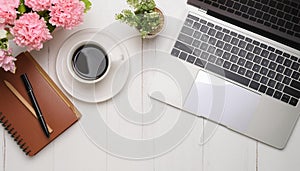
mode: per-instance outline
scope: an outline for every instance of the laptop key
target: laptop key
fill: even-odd
[[[193,35],[194,38],[199,39],[200,39],[201,35],[201,33],[197,31],[195,31]]]
[[[201,42],[198,40],[194,39],[193,43],[192,44],[193,47],[198,48],[200,46]]]
[[[226,42],[223,49],[227,51],[230,51],[232,47],[233,46],[227,43]]]
[[[226,3],[227,8],[228,7],[232,7],[234,3],[232,0],[228,0]]]
[[[269,63],[270,62],[266,59],[263,59],[261,63],[262,66],[267,67],[268,67]]]
[[[219,31],[218,31],[216,35],[216,38],[221,39],[223,38],[224,34],[225,33],[223,33]]]
[[[201,56],[199,57],[205,60],[207,60],[209,56],[209,53],[205,52],[202,52]]]
[[[210,37],[208,41],[209,44],[215,45],[217,40],[216,38]]]
[[[254,45],[248,43],[246,47],[246,50],[252,52],[254,48]]]
[[[192,36],[194,31],[194,30],[185,26],[184,25],[181,31],[183,33],[188,34],[186,35]]]
[[[227,52],[224,52],[222,58],[228,60],[230,59],[231,54]]]
[[[264,77],[261,77],[260,83],[265,84],[266,85],[269,79],[267,77],[263,76]]]
[[[298,58],[294,56],[291,56],[291,60],[296,61],[298,60]],[[300,59],[299,57],[299,61],[300,63]]]
[[[180,53],[181,52],[177,49],[173,48],[171,54],[172,55],[176,57],[178,57]]]
[[[218,40],[216,44],[216,48],[217,47],[222,49],[224,45],[224,43],[225,42]]]
[[[212,55],[210,55],[208,59],[209,62],[214,63],[215,63],[215,62],[217,58],[216,56]]]
[[[222,66],[224,62],[224,60],[222,58],[218,58],[215,63],[219,66]]]
[[[283,82],[284,84],[289,85],[291,81],[291,78],[289,78],[285,76],[283,80]]]
[[[285,94],[281,97],[281,101],[286,102],[284,103],[288,103],[290,98],[291,97]]]
[[[187,59],[188,62],[193,63],[194,63],[194,62],[196,58],[195,56],[189,55]]]
[[[268,69],[263,67],[262,67],[260,71],[260,74],[265,75],[268,73]]]
[[[267,95],[272,96],[273,96],[274,90],[275,89],[269,88],[268,88],[266,92]]]
[[[273,79],[275,77],[276,73],[274,71],[270,70],[268,73],[267,77],[268,75],[268,77]]]
[[[223,65],[224,68],[229,69],[231,65],[231,63],[227,61],[225,61]]]
[[[184,51],[188,53],[189,54],[191,54],[194,48],[193,48],[190,46],[184,44],[178,41],[176,41],[175,46],[176,48]]]
[[[296,106],[298,102],[298,100],[294,98],[291,98],[289,104],[293,105],[291,106]]]
[[[204,51],[206,51],[207,50],[209,45],[206,43],[202,42],[201,46],[200,44],[200,49]]]
[[[279,82],[278,81],[275,87],[276,90],[281,91],[283,90],[284,84],[283,84]]]
[[[259,90],[258,89],[260,85],[258,82],[252,81],[251,80],[250,87],[251,88],[255,90]]]
[[[292,70],[288,68],[286,68],[284,72],[284,75],[289,76],[291,76],[292,72]]]
[[[278,73],[277,72],[275,79],[277,81],[281,82],[283,79],[283,75]]]
[[[260,75],[256,73],[255,73],[253,77],[253,80],[258,81],[260,80],[261,76],[262,75]]]
[[[184,34],[179,34],[178,39],[179,40],[187,44],[191,45],[192,44],[193,38],[190,37]]]
[[[248,85],[250,81],[250,79],[243,77],[237,74],[227,70],[225,70],[215,65],[208,63],[207,64],[206,69],[216,74],[223,76],[228,79],[239,83],[243,85],[248,86]]]
[[[193,20],[198,21],[199,21],[199,18],[193,15],[189,14],[188,15],[187,17]]]
[[[260,55],[260,54],[262,50],[261,48],[257,47],[255,47],[253,51],[254,54]]]
[[[281,92],[277,91],[276,90],[273,96],[274,98],[279,99],[281,98],[282,94]]]
[[[240,48],[245,48],[247,43],[246,42],[241,40],[238,45]]]
[[[205,24],[207,24],[207,21],[203,19],[200,19],[200,23]]]
[[[236,63],[237,63],[238,59],[238,57],[234,55],[232,55],[230,59],[231,62]]]
[[[196,59],[194,64],[202,68],[204,68],[207,62],[198,58]]]
[[[237,72],[238,68],[239,67],[235,64],[232,64],[230,70],[234,72]]]
[[[246,73],[246,69],[241,67],[238,69],[238,73],[241,75],[244,75]]]
[[[231,44],[236,45],[238,44],[239,40],[236,38],[232,38],[231,43]]]
[[[210,28],[208,32],[208,35],[213,36],[216,34],[216,30],[212,28]]]
[[[272,62],[271,62],[268,67],[269,69],[274,70],[276,69],[277,65],[276,63]]]
[[[201,24],[197,22],[194,22],[193,26],[192,27],[193,29],[198,30],[201,26]]]
[[[219,49],[217,49],[215,53],[216,56],[221,57],[222,57],[223,53],[223,50]]]
[[[236,54],[238,54],[239,50],[239,48],[234,46],[233,48],[232,46],[231,53]]]
[[[198,49],[194,49],[193,54],[194,55],[197,57],[199,57],[200,56],[202,51]]]
[[[252,69],[253,63],[248,61],[247,61],[245,65],[246,68],[251,69]]]
[[[188,55],[184,52],[181,52],[179,56],[180,59],[185,60],[186,60],[187,56]]]
[[[293,62],[292,66],[291,67],[292,69],[297,70],[299,69],[300,64],[296,62]]]
[[[278,65],[276,71],[280,73],[283,73],[284,69],[285,68],[281,65]]]
[[[292,75],[292,79],[293,77],[296,81],[297,80],[300,78],[300,72],[294,71]]]
[[[280,56],[278,56],[276,60],[276,62],[282,64],[284,60],[284,57]]]
[[[243,58],[246,56],[247,52],[245,50],[241,49],[238,54],[238,56],[242,57]]]
[[[268,83],[268,86],[274,88],[276,84],[276,81],[270,79]]]
[[[260,85],[259,90],[259,92],[265,93],[267,89],[268,88],[264,85]]]
[[[266,50],[264,50],[261,52],[261,56],[265,58],[267,58],[269,54],[270,53]]]
[[[203,33],[200,40],[203,42],[207,42],[209,38],[209,36],[204,34]]]
[[[208,29],[208,26],[202,25],[200,29],[201,32],[206,33],[207,33]]]
[[[283,90],[283,92],[291,96],[293,96],[299,99],[300,97],[300,91],[297,90],[293,88],[291,88],[287,86],[285,86]]]
[[[253,71],[258,72],[259,72],[259,71],[261,67],[262,66],[260,66],[256,64],[255,63],[252,69]]]
[[[300,90],[300,82],[296,81],[297,80],[292,80],[291,85],[291,87],[296,88],[294,89]]]
[[[213,46],[209,46],[208,50],[206,51],[209,53],[214,54],[216,50],[216,47]]]
[[[246,77],[251,78],[252,78],[252,77],[254,73],[253,71],[247,70],[246,73]]]
[[[185,26],[191,27],[193,23],[193,20],[187,18],[185,21],[184,25],[187,25]]]
[[[215,25],[215,29],[221,31],[222,31],[222,27],[221,27],[217,25]],[[222,34],[224,35],[223,32]]]
[[[260,63],[262,59],[260,56],[255,55],[253,62],[258,63],[256,64],[260,64]]]
[[[275,60],[277,57],[278,56],[274,53],[270,53],[269,57],[268,57],[271,61],[275,61]]]
[[[244,65],[246,62],[246,60],[242,58],[239,58],[238,63],[238,65],[243,66],[244,66]]]
[[[225,35],[223,39],[225,42],[230,42],[232,37],[229,35]]]

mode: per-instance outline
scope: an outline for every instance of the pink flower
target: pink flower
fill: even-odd
[[[19,0],[0,0],[0,17],[3,21],[4,18],[4,22],[1,21],[2,24],[8,24],[13,25],[14,22],[17,16],[17,11],[16,9],[19,5]]]
[[[0,48],[0,67],[2,67],[5,71],[9,71],[13,73],[15,73],[16,67],[14,61],[16,61],[16,58],[12,56],[11,52],[13,51],[11,49],[7,50],[8,51],[2,50]]]
[[[53,5],[50,9],[50,13],[51,19],[48,21],[52,24],[59,27],[60,26],[66,29],[72,29],[76,26],[77,26],[83,22],[83,17],[84,13],[85,5],[82,1],[76,0],[52,0]]]
[[[46,25],[45,19],[41,18],[40,20],[40,16],[36,13],[27,13],[23,15],[19,18],[19,19],[15,21],[15,26],[10,30],[14,37],[14,42],[19,46],[24,47],[26,46],[28,51],[35,50],[39,50],[43,47],[43,43],[51,39],[52,39],[52,37]]]
[[[51,0],[25,0],[25,5],[31,8],[35,11],[38,11],[49,10],[49,9],[51,5]]]
[[[17,8],[19,6],[20,2],[20,0],[0,0],[0,7],[7,6],[5,7],[13,8]]]

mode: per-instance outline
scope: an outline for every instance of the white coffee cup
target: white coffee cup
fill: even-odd
[[[99,43],[92,41],[84,41],[76,44],[71,48],[68,54],[67,59],[67,66],[70,73],[77,81],[84,83],[96,83],[105,78],[105,77],[109,71],[111,64],[110,56],[109,55],[106,51]]]

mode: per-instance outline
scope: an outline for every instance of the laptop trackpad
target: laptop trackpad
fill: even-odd
[[[204,117],[231,128],[240,131],[245,131],[248,127],[249,122],[253,114],[259,103],[261,96],[253,92],[246,90],[246,89],[231,83],[219,78],[206,73],[200,70],[194,83],[185,101],[183,109],[194,114]]]

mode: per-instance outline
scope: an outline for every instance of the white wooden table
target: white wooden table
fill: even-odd
[[[298,123],[295,129],[286,148],[281,151],[270,147],[220,126],[218,126],[208,139],[201,139],[202,133],[205,133],[204,127],[210,126],[215,127],[215,125],[200,118],[195,118],[195,124],[188,136],[183,139],[183,141],[170,151],[158,156],[138,160],[122,158],[111,154],[95,145],[87,135],[80,123],[76,124],[59,137],[36,156],[32,158],[25,156],[4,129],[0,129],[0,171],[15,171],[19,170],[38,171],[42,170],[47,171],[81,171],[85,170],[94,171],[98,170],[115,171],[125,170],[132,171],[157,171],[159,170],[164,171],[168,170],[177,171],[249,171],[280,171],[284,170],[295,171],[300,170],[300,165],[299,161],[300,155],[300,126]],[[84,24],[72,31],[66,31],[64,30],[54,33],[54,39],[46,43],[44,48],[38,52],[31,52],[37,60],[59,86],[55,68],[55,64],[57,53],[64,40],[73,33],[84,28],[96,28],[103,29],[115,22],[114,15],[123,9],[128,7],[125,0],[115,0],[111,1],[101,0],[92,0],[93,6],[85,17]],[[169,129],[174,121],[171,114],[166,114],[171,123],[152,127],[148,125],[136,125],[128,122],[118,115],[116,110],[112,101],[109,100],[98,104],[100,114],[106,121],[107,125],[120,135],[133,139],[145,139],[154,137],[164,129]],[[132,85],[129,91],[132,95],[130,101],[134,109],[142,112],[148,110],[150,101],[147,92],[147,73],[138,78]],[[157,5],[163,10],[165,15],[179,19],[184,17],[187,9],[186,0],[157,0]],[[127,48],[130,54],[133,54],[147,50],[159,48],[155,39],[143,41],[137,37],[127,41]],[[167,112],[178,112],[174,109],[168,107]],[[15,54],[23,50],[19,48],[15,47]],[[139,63],[140,67],[143,68],[143,63]],[[83,117],[88,114],[83,113]]]

